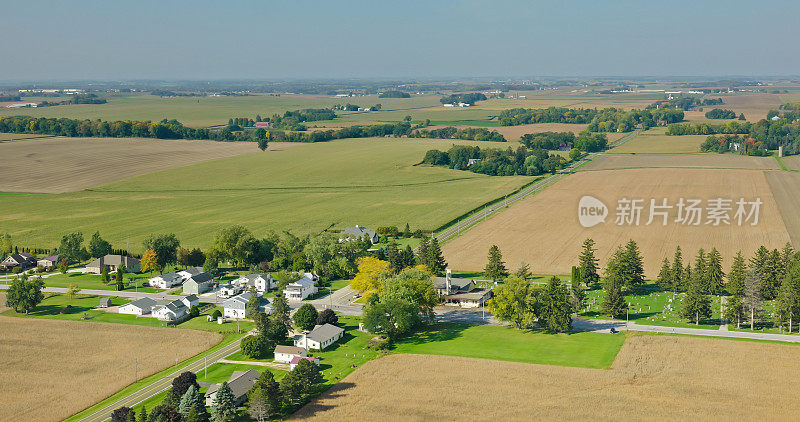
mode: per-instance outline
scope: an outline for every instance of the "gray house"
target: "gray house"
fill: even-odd
[[[258,371],[251,369],[247,371],[234,371],[227,382],[234,396],[236,407],[241,405],[247,400],[247,393],[253,386],[261,375]],[[218,390],[221,384],[214,384],[209,388],[205,394],[206,402],[206,406],[212,406]]]
[[[122,314],[131,314],[140,316],[150,314],[152,310],[152,308],[160,304],[160,303],[150,298],[145,297],[131,302],[119,307],[118,312]]]
[[[183,283],[183,293],[188,294],[199,294],[211,290],[214,280],[213,276],[209,273],[203,272],[192,276]]]
[[[362,239],[366,236],[373,244],[379,243],[379,237],[375,231],[362,226],[356,225],[353,227],[346,227],[340,234],[340,240],[345,241],[357,239]]]
[[[88,273],[101,274],[104,267],[108,269],[109,272],[115,272],[121,265],[125,265],[126,272],[132,273],[136,273],[140,272],[140,260],[129,256],[115,255],[108,254],[102,257],[98,258],[86,265],[86,270]]]
[[[443,304],[453,306],[459,306],[463,308],[473,308],[482,306],[488,300],[492,297],[493,292],[488,289],[478,287],[473,279],[453,278],[449,268],[446,273],[446,277],[430,277],[433,283],[439,297]]]

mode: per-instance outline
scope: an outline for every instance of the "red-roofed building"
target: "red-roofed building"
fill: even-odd
[[[301,360],[307,360],[317,365],[319,365],[319,359],[318,357],[296,356],[295,355],[290,362],[290,370],[294,370],[294,369]]]

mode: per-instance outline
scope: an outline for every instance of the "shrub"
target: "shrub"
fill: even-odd
[[[275,345],[267,336],[259,334],[255,336],[249,336],[244,338],[241,343],[241,350],[244,355],[254,359],[264,359],[272,356]]]
[[[216,320],[223,315],[219,309],[215,309],[211,315],[214,320]]]
[[[196,317],[200,315],[200,311],[198,307],[197,306],[193,306],[190,308],[189,315],[192,318]]]

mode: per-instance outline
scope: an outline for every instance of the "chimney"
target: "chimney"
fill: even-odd
[[[446,287],[448,295],[451,291],[452,281],[452,274],[450,268],[446,269]]]

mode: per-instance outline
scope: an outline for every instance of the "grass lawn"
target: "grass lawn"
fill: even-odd
[[[139,317],[128,314],[120,314],[113,310],[109,312],[103,309],[94,309],[99,303],[101,296],[87,295],[79,295],[72,299],[62,294],[48,294],[38,307],[27,315],[19,314],[12,310],[5,311],[1,315],[28,318],[41,318],[71,320],[76,321],[116,323],[124,324],[165,327],[167,323],[151,317]],[[215,332],[226,334],[246,333],[254,327],[254,323],[247,321],[238,321],[238,332],[236,321],[228,321],[221,325],[216,322],[208,322],[205,317],[216,309],[222,310],[222,308],[211,308],[195,318],[190,319],[175,326],[182,329],[191,329]],[[110,297],[112,306],[118,306],[130,302],[131,299]],[[58,313],[69,305],[73,307],[69,313]]]
[[[65,227],[85,233],[99,232],[114,245],[124,245],[129,240],[132,252],[141,252],[141,243],[148,234],[166,231],[176,233],[183,247],[208,247],[218,229],[234,224],[243,224],[260,237],[271,231],[290,230],[298,234],[311,234],[356,224],[372,227],[410,224],[411,229],[431,230],[480,205],[515,190],[532,179],[526,176],[496,177],[430,166],[416,166],[430,148],[446,149],[455,144],[478,145],[482,148],[503,146],[470,141],[384,138],[366,138],[290,146],[282,150],[261,152],[180,167],[134,177],[97,188],[62,194],[8,195],[0,203],[0,232],[8,232],[16,242],[32,247],[51,247],[59,242]]]
[[[65,274],[61,273],[55,273],[43,279],[46,287],[51,287],[68,288],[70,284],[75,284],[82,289],[107,290],[116,290],[116,286],[113,281],[108,284],[104,284],[101,280],[101,276],[94,274],[69,273]],[[123,277],[127,284],[126,290],[130,290],[154,293],[164,291],[150,287],[142,287],[142,282],[151,277],[143,274],[127,274]]]
[[[707,135],[696,135],[670,136],[666,135],[666,128],[654,128],[641,133],[632,139],[617,147],[610,150],[609,153],[630,154],[667,154],[696,153],[700,153],[700,145],[707,137]]]
[[[594,368],[606,368],[610,366],[625,340],[625,336],[596,333],[585,333],[553,334],[498,326],[455,324],[439,324],[431,328],[417,332],[396,342],[393,350],[398,353],[407,353],[457,356],[523,362],[527,363]]]
[[[711,303],[712,315],[710,319],[700,321],[700,325],[693,324],[694,322],[680,316],[680,312],[685,293],[679,293],[675,294],[663,291],[652,283],[640,287],[626,294],[626,299],[630,305],[628,319],[637,323],[645,325],[652,325],[697,328],[718,329],[720,322],[720,296],[711,296]],[[588,311],[581,313],[581,317],[608,319],[609,317],[603,314],[601,309],[604,293],[602,289],[587,290],[587,299]]]

